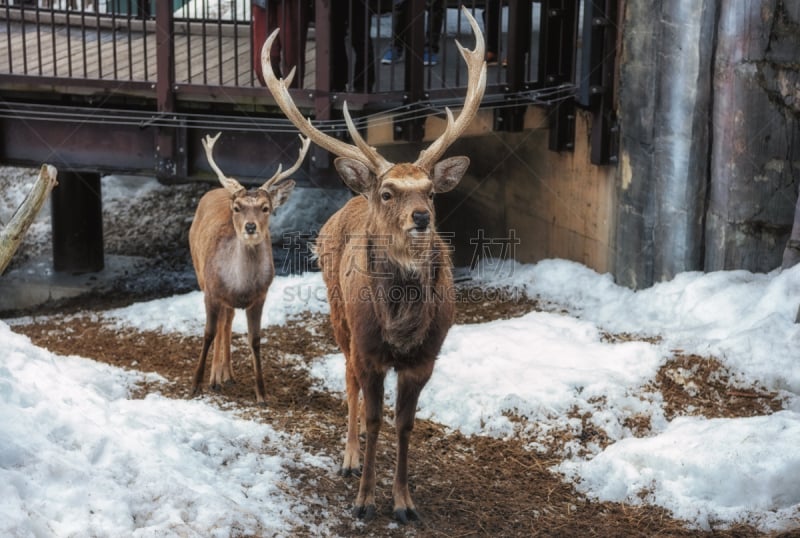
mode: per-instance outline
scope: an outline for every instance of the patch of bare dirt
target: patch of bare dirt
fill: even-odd
[[[712,357],[706,357],[678,352],[657,373],[654,388],[663,394],[665,414],[669,420],[677,416],[689,415],[716,418],[750,417],[771,414],[783,408],[783,402],[777,394],[757,386],[745,388],[737,387],[729,370],[718,360]]]
[[[521,440],[501,440],[479,437],[466,437],[425,420],[418,420],[410,449],[412,492],[423,516],[421,524],[398,527],[392,523],[391,492],[394,458],[394,432],[388,408],[378,448],[377,519],[367,525],[350,517],[350,509],[357,492],[358,480],[297,467],[292,470],[298,497],[310,506],[308,527],[295,529],[298,536],[311,536],[313,525],[324,523],[340,536],[400,536],[443,537],[470,536],[591,536],[613,537],[692,536],[700,535],[659,507],[591,502],[549,470],[559,459],[554,455],[528,451]],[[309,451],[327,455],[337,462],[342,450],[347,407],[340,396],[316,390],[301,362],[337,350],[326,317],[308,315],[280,327],[268,327],[263,333],[264,376],[267,389],[266,408],[255,405],[253,378],[243,336],[234,337],[234,357],[237,382],[220,393],[209,393],[211,403],[288,432],[300,434]],[[170,381],[140,386],[138,398],[154,391],[173,398],[187,398],[200,346],[200,336],[188,337],[108,328],[92,317],[57,315],[14,327],[15,331],[28,335],[35,344],[60,354],[75,354],[122,367],[158,373]],[[536,301],[519,298],[513,300],[459,301],[459,324],[518,316],[537,308]],[[698,373],[697,390],[692,400],[715,400],[719,394],[728,394],[721,376],[718,382],[698,382],[707,370],[711,380],[713,367],[695,367],[695,359],[685,358],[671,365]],[[719,536],[760,536],[752,527],[740,526],[712,533]],[[668,392],[686,391],[665,373],[657,381]],[[739,397],[730,393],[728,399],[714,404],[719,408]],[[595,442],[602,442],[599,432],[585,431]],[[684,403],[678,397],[672,399],[676,414]]]
[[[500,319],[508,319],[522,316],[532,311],[541,310],[540,301],[514,290],[500,288],[486,289],[465,284],[457,287],[456,292],[457,307],[455,324],[475,324]]]

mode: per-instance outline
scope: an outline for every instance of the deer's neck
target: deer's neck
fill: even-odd
[[[371,278],[372,308],[379,325],[383,341],[401,355],[409,354],[423,343],[445,297],[447,291],[440,281],[441,266],[437,262],[450,263],[447,259],[438,259],[436,244],[432,243],[431,247],[422,252],[415,253],[412,264],[400,263],[391,256],[388,248],[382,248],[371,243],[368,249],[369,271]]]
[[[269,242],[265,241],[255,245],[246,245],[237,239],[225,242],[218,251],[216,262],[221,276],[230,291],[236,294],[246,294],[254,290],[267,289],[273,277],[274,271],[271,253],[271,246]]]

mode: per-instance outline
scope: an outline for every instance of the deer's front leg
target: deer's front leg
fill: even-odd
[[[217,332],[214,344],[213,355],[209,385],[214,390],[220,390],[224,384],[232,383],[233,381],[231,362],[231,338],[232,322],[234,315],[234,309],[223,305],[220,310],[217,326]]]
[[[192,396],[198,395],[204,376],[205,365],[209,349],[214,341],[216,335],[220,306],[209,300],[207,295],[205,304],[206,314],[206,323],[205,327],[203,345],[193,379]]]
[[[408,484],[408,450],[410,438],[414,425],[416,408],[420,392],[429,379],[433,369],[433,360],[416,368],[398,372],[398,384],[397,389],[396,412],[397,449],[396,454],[396,468],[393,488],[394,508],[394,516],[400,523],[404,524],[411,520],[419,520],[420,516],[410,495]]]
[[[377,444],[381,423],[384,389],[384,380],[385,374],[381,372],[370,371],[360,375],[360,381],[365,402],[366,426],[367,431],[363,470],[360,482],[359,491],[353,511],[354,516],[368,520],[373,519],[376,513],[374,492],[376,479],[375,469]]]
[[[265,405],[265,393],[261,362],[260,357],[260,341],[261,321],[264,299],[264,297],[246,310],[248,329],[248,336],[252,354],[253,368],[255,380],[256,398],[258,404]]]

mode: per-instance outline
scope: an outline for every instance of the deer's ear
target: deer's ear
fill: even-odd
[[[469,158],[465,156],[458,156],[442,160],[433,167],[432,179],[434,184],[434,189],[436,193],[443,193],[452,190],[459,182],[462,178],[468,167],[470,162]]]
[[[370,171],[363,163],[349,158],[339,157],[333,162],[336,168],[345,184],[351,189],[357,193],[362,194],[368,192],[372,185],[372,177]]]
[[[293,190],[296,184],[294,180],[286,180],[279,183],[275,187],[270,187],[269,191],[272,199],[272,211],[274,212],[277,208],[285,203]]]

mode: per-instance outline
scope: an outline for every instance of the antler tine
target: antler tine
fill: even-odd
[[[421,151],[415,164],[429,171],[441,157],[449,146],[462,134],[477,112],[485,90],[486,80],[485,44],[483,36],[476,21],[466,6],[462,6],[462,10],[470,25],[476,38],[475,48],[471,51],[465,48],[456,40],[456,44],[468,67],[468,84],[464,104],[461,112],[455,122],[450,109],[446,108],[447,118],[447,125],[445,131],[425,150]]]
[[[271,187],[291,175],[300,168],[310,146],[311,139],[307,137],[303,137],[302,135],[298,135],[301,141],[301,146],[298,158],[292,167],[282,172],[282,166],[279,165],[278,169],[274,175],[262,185],[259,189],[266,191]]]
[[[350,158],[365,164],[374,174],[379,175],[380,171],[369,155],[365,154],[360,148],[343,142],[320,131],[313,126],[310,120],[304,117],[293,101],[288,89],[288,85],[294,75],[294,67],[291,72],[288,80],[276,78],[272,69],[270,59],[270,50],[280,30],[276,28],[267,39],[261,51],[262,72],[267,86],[284,115],[304,134],[321,147],[338,156]]]
[[[349,133],[358,148],[367,158],[372,165],[371,169],[375,172],[376,176],[380,177],[394,165],[381,156],[374,147],[371,146],[363,139],[355,126],[349,113],[346,101],[343,104],[343,113]]]
[[[202,144],[205,150],[206,156],[210,166],[217,176],[222,186],[232,194],[235,194],[244,188],[236,179],[228,177],[225,175],[216,163],[213,157],[213,147],[221,135],[220,131],[213,137],[206,135],[202,140]]]

